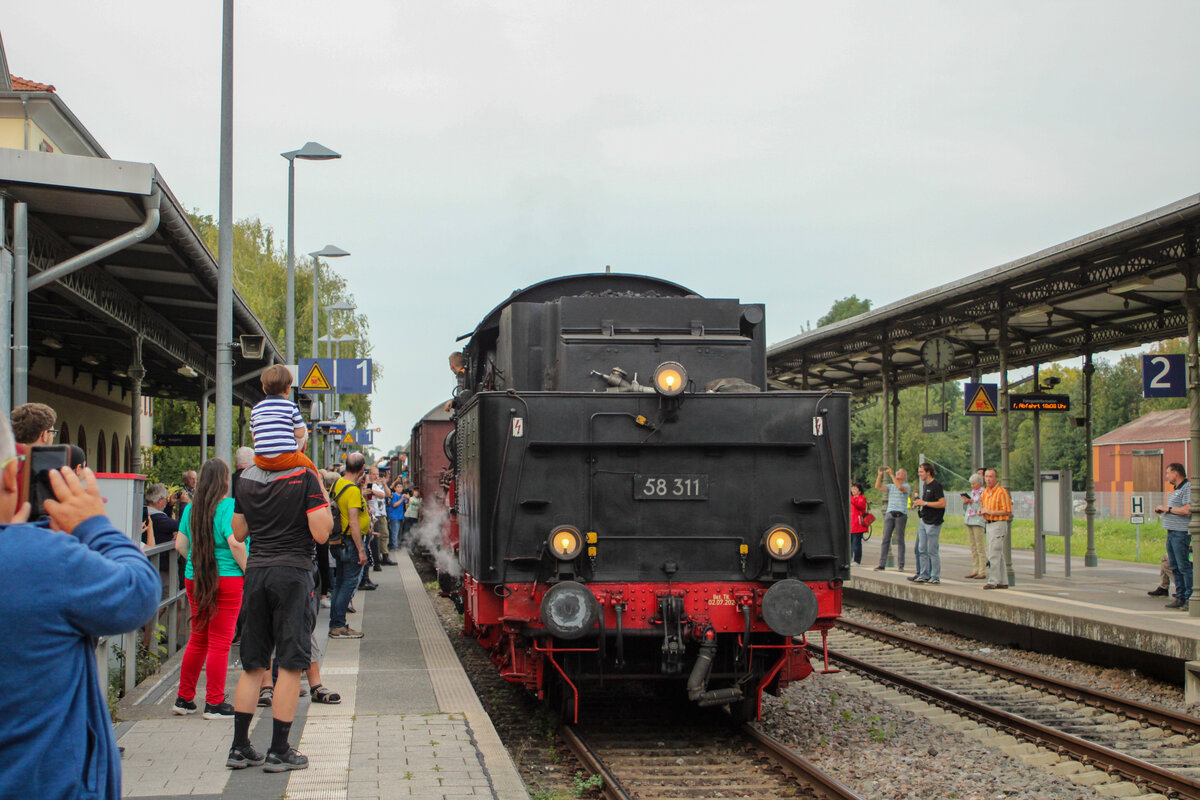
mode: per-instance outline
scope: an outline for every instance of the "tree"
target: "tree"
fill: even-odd
[[[817,323],[817,328],[865,313],[871,309],[872,301],[868,299],[860,299],[855,295],[851,295],[833,303],[829,312],[820,318]]]
[[[234,287],[275,342],[283,345],[286,331],[286,255],[276,248],[273,230],[255,217],[235,222],[233,234]],[[298,355],[309,355],[312,337],[312,295],[314,260],[302,257],[296,264],[295,341]],[[156,433],[200,433],[199,397],[192,400],[155,399],[154,429]],[[147,474],[166,483],[178,482],[180,474],[186,469],[200,469],[199,448],[155,448],[150,448]],[[343,314],[332,319],[334,336],[353,335],[360,341],[341,344],[340,355],[347,358],[366,358],[373,352],[366,314]],[[340,300],[354,301],[346,280],[328,263],[320,266],[319,305],[324,308]],[[212,253],[217,249],[218,225],[212,216],[193,212],[188,218]],[[371,395],[342,396],[341,406],[352,411],[361,427],[368,427],[371,419]],[[239,447],[239,410],[234,410],[233,448]],[[215,429],[215,410],[209,407],[209,433]],[[376,361],[372,368],[376,378],[382,374],[382,365]],[[323,314],[319,334],[329,333]],[[248,420],[245,435],[249,441]]]

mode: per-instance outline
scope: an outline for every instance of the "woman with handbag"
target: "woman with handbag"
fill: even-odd
[[[869,513],[869,505],[862,483],[851,483],[851,511],[850,515],[851,549],[853,563],[861,565],[862,559],[862,546],[864,535],[870,533],[870,525],[874,520],[874,516]]]

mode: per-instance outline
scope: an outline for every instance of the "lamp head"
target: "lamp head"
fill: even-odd
[[[349,256],[349,252],[333,245],[327,245],[319,251],[312,252],[307,255],[317,258],[331,258]]]
[[[316,142],[309,141],[304,146],[296,150],[283,153],[280,155],[290,161],[297,158],[304,160],[329,160],[342,158],[340,154]]]

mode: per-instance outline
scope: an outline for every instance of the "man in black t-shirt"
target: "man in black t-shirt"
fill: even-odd
[[[942,486],[935,478],[936,472],[935,468],[929,461],[919,465],[918,476],[923,485],[922,497],[912,503],[918,508],[919,520],[917,542],[917,557],[918,573],[908,580],[920,583],[940,584],[940,562],[939,545],[940,533],[944,518],[946,503]]]
[[[253,465],[243,470],[233,489],[234,500],[233,531],[238,542],[253,536],[244,582],[241,657],[244,669],[235,693],[235,733],[226,766],[236,769],[265,764],[264,771],[275,772],[306,768],[309,760],[289,745],[288,739],[299,696],[300,672],[311,665],[310,635],[315,623],[312,569],[315,544],[326,542],[332,527],[328,496],[312,469],[300,468],[271,473]],[[250,744],[249,729],[265,671],[271,667],[272,651],[278,656],[279,669],[272,706],[274,719],[272,742],[265,757]]]

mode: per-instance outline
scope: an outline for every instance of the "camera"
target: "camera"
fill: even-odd
[[[45,501],[49,499],[56,499],[50,483],[49,474],[51,470],[57,470],[71,465],[72,446],[67,445],[44,445],[30,447],[24,462],[25,475],[22,484],[25,491],[25,498],[31,504],[31,520],[46,516]]]

